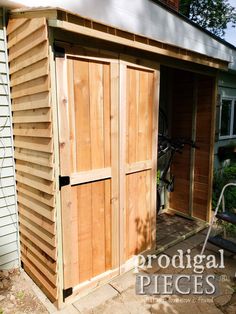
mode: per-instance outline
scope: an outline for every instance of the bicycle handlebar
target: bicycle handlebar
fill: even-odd
[[[185,145],[188,145],[196,149],[198,148],[195,143],[195,142],[189,139],[183,138],[170,138],[166,136],[160,135],[158,136],[159,140],[158,146],[159,150],[158,154],[162,154],[162,155],[169,150],[175,151],[181,153]]]

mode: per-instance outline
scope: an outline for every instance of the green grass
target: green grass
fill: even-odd
[[[22,300],[24,298],[25,294],[26,293],[22,290],[20,291],[18,291],[16,296],[17,296],[18,299]],[[0,312],[0,314],[1,314],[1,313]]]

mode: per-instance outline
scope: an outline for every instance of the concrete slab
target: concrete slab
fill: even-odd
[[[184,251],[182,252],[186,252],[188,250],[186,249],[191,249],[195,246],[193,245],[195,244],[187,242],[187,240],[184,241],[179,243],[171,247],[164,251],[165,254],[171,257],[174,255],[178,254],[177,250],[179,249]]]
[[[126,290],[130,287],[133,287],[135,284],[136,279],[136,275],[133,272],[133,270],[124,274],[113,280],[110,284],[113,287],[120,293],[121,293]]]
[[[208,231],[209,227],[206,227],[206,228],[200,231],[199,234],[201,234],[205,236],[206,236]]]
[[[128,311],[133,314],[150,313],[151,305],[147,302],[148,298],[148,296],[136,295],[135,290],[134,288],[130,288],[127,290],[119,296],[119,298],[123,303]]]
[[[110,313],[119,314],[130,314],[129,310],[128,310],[123,302],[119,299],[115,299],[115,300],[110,301],[105,304],[101,305],[94,310],[85,314],[112,314]]]
[[[198,313],[203,313],[203,314],[207,313],[214,314],[222,314],[222,311],[216,307],[214,303],[197,303],[196,305],[198,309]]]
[[[147,268],[147,267],[142,270],[147,273],[152,274],[158,273],[161,269],[161,268],[156,261],[153,261],[152,266],[152,268]]]
[[[210,254],[213,254],[218,253],[218,252],[221,248],[208,242],[206,246],[206,250],[210,252],[212,253]],[[229,252],[225,250],[224,251],[224,256],[229,257],[233,257],[233,253]]]
[[[197,233],[199,234],[197,234],[186,239],[185,242],[190,244],[194,246],[198,246],[199,244],[204,242],[205,240],[205,235],[203,234]]]
[[[61,314],[77,314],[82,313],[71,304],[69,305],[68,305],[63,309],[56,312],[56,313]]]
[[[107,284],[103,286],[95,290],[95,291],[73,303],[74,307],[82,313],[86,311],[91,310],[98,306],[115,297],[118,295],[118,291],[116,291],[113,287],[108,284]]]
[[[151,306],[150,305],[146,306],[142,305],[139,301],[126,301],[124,304],[127,311],[128,309],[128,313],[137,314],[150,314],[151,310]]]

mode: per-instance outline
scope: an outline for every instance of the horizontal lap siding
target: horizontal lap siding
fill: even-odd
[[[8,30],[8,42],[10,66],[14,141],[15,150],[17,187],[20,229],[21,255],[25,269],[53,301],[57,299],[57,268],[55,196],[54,164],[52,130],[52,115],[50,93],[50,78],[48,53],[49,51],[46,18],[35,18],[33,19],[13,19],[9,21]]]
[[[16,197],[14,173],[13,145],[12,142],[11,114],[10,110],[9,91],[8,66],[7,63],[6,40],[4,26],[4,19],[3,15],[4,13],[2,9],[0,9],[0,74],[1,78],[0,83],[0,269],[8,269],[19,265],[18,236],[18,227],[16,201]]]

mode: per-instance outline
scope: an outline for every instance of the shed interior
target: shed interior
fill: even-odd
[[[191,218],[197,218],[207,222],[209,217],[211,198],[212,160],[212,147],[214,144],[214,116],[215,112],[214,108],[215,104],[214,100],[215,90],[215,77],[181,69],[176,69],[166,66],[161,66],[160,77],[160,111],[164,112],[164,119],[160,114],[159,125],[159,133],[164,133],[171,138],[183,138],[195,142],[197,148],[192,148],[186,144],[181,154],[176,153],[171,167],[171,174],[175,176],[174,191],[169,193],[166,191],[161,200],[162,207]],[[159,165],[162,169],[163,160],[159,160]],[[168,120],[163,122],[162,119]]]

